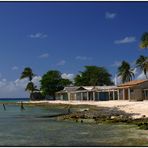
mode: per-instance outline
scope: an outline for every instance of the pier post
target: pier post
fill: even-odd
[[[4,104],[3,105],[4,110],[6,110],[6,108]]]

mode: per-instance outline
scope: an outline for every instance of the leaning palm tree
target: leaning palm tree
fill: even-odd
[[[129,63],[125,61],[124,60],[121,64],[121,66],[119,66],[118,71],[118,76],[120,76],[123,84],[124,83],[130,81],[131,81],[134,76],[133,70],[131,68]]]
[[[32,71],[33,70],[29,67],[25,67],[27,68],[24,68],[24,70],[21,75],[20,79],[29,78],[29,81],[33,81],[32,80],[35,75]]]
[[[136,60],[136,64],[138,68],[140,68],[141,71],[143,71],[146,77],[147,80],[148,78],[147,74],[148,70],[148,57],[142,55]]]
[[[140,47],[143,48],[148,48],[148,32],[146,32],[142,35],[141,40]]]

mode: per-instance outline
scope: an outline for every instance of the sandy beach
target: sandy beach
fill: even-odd
[[[120,101],[122,100],[118,101],[114,100],[115,101],[101,101],[97,102],[91,101],[61,101],[58,100],[54,101],[30,101],[27,103],[42,103],[59,104],[68,104],[79,105],[84,104],[91,105],[95,105],[99,107],[111,107],[115,108],[114,107],[118,108],[118,109],[126,112],[127,113],[133,113],[132,117],[135,118],[139,118],[143,116],[148,117],[148,101],[138,101],[140,102]]]

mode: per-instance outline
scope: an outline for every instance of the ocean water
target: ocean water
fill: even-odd
[[[31,99],[27,98],[0,98],[0,103],[11,102],[25,101],[29,101]]]
[[[44,118],[43,116],[51,115],[55,114],[64,113],[68,111],[63,108],[52,107],[48,108],[24,106],[26,110],[21,110],[19,105],[6,105],[6,110],[4,110],[2,104],[0,106],[0,146],[148,146],[148,138],[147,131],[139,130],[136,126],[132,125],[122,124],[97,124],[79,123],[67,121],[58,121],[52,118]]]

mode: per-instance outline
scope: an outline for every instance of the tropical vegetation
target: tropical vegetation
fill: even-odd
[[[144,72],[146,79],[148,79],[147,73],[148,71],[148,57],[141,55],[140,56],[136,61],[136,64],[139,69]]]
[[[111,75],[104,67],[90,66],[85,66],[85,70],[83,72],[79,72],[81,73],[77,75],[76,76],[74,79],[75,85],[80,86],[93,86],[100,85],[98,86],[107,85],[113,85],[113,82],[111,80]]]
[[[51,96],[54,100],[55,98],[55,92],[62,90],[65,86],[69,86],[72,82],[71,81],[67,79],[63,79],[60,72],[56,70],[51,70],[49,71],[45,74],[42,76],[41,82],[40,80],[41,84],[41,90],[43,94],[43,95],[47,96]]]
[[[33,82],[32,81],[32,80],[35,75],[30,67],[26,67],[25,69],[24,67],[24,70],[21,74],[20,79],[23,79],[28,78],[29,80],[29,81],[25,89],[25,91],[29,91],[31,97],[31,95],[36,89],[37,91],[37,86],[35,86]]]
[[[134,73],[132,68],[131,70],[130,64],[128,62],[124,61],[123,60],[121,64],[118,68],[118,76],[122,78],[121,79],[122,83],[126,82],[131,81],[134,76]]]
[[[140,47],[143,48],[148,48],[148,32],[147,32],[143,33],[143,35],[141,37]]]

